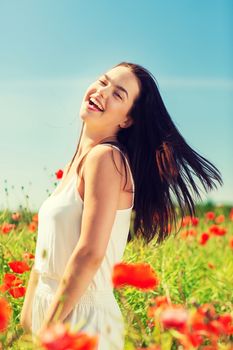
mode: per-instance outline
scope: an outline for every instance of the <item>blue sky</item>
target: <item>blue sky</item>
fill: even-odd
[[[1,44],[0,67],[1,171],[0,176],[0,207],[16,209],[19,204],[37,210],[47,196],[55,187],[56,178],[54,172],[69,162],[75,151],[80,131],[81,123],[79,115],[80,104],[88,85],[102,73],[121,61],[137,62],[150,70],[157,80],[161,95],[171,117],[189,145],[219,168],[223,177],[224,185],[208,193],[202,192],[203,200],[211,199],[217,203],[233,203],[233,164],[232,160],[233,142],[233,74],[232,23],[233,4],[231,0],[147,1],[120,0],[116,1],[42,0],[0,1],[0,40]]]

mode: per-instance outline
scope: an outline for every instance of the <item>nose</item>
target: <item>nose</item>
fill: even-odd
[[[97,91],[103,98],[106,98],[110,92],[109,91],[110,86],[102,86],[98,88]]]

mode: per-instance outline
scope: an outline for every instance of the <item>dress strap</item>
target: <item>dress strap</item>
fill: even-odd
[[[117,149],[122,153],[126,161],[127,165],[129,169],[131,179],[133,187],[133,192],[135,196],[135,186],[133,177],[131,169],[127,158],[123,152],[122,152],[120,148],[116,146],[109,143],[101,143],[101,145],[104,144],[108,145]]]

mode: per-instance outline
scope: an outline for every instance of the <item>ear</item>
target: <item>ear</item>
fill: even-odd
[[[121,129],[122,128],[127,128],[131,126],[134,122],[131,116],[127,116],[127,120],[119,125]]]

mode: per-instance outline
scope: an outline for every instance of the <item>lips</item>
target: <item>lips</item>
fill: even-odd
[[[94,96],[92,96],[99,104],[101,107],[102,111],[104,111],[104,108],[101,102],[98,97]]]
[[[87,108],[92,111],[101,112],[103,111],[101,111],[94,105],[89,103],[91,102],[87,101]]]
[[[96,104],[98,108],[98,105],[99,104],[101,108],[100,108],[102,111],[103,113],[105,110],[104,105],[101,101],[101,100],[98,96],[94,95],[88,95],[88,97],[86,99],[89,103],[92,98],[95,105]],[[98,102],[98,104],[97,103],[95,102]]]

